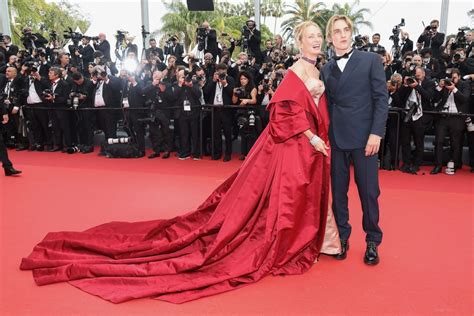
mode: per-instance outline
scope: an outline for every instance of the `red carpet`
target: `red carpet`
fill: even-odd
[[[466,170],[459,171],[455,176],[439,175],[430,177],[428,168],[424,168],[426,175],[413,176],[395,172],[381,171],[381,224],[385,234],[383,243],[380,249],[381,263],[374,267],[365,266],[362,260],[365,245],[361,225],[361,211],[355,186],[351,186],[350,201],[353,229],[349,254],[345,262],[324,256],[307,274],[287,277],[268,277],[258,283],[239,290],[179,305],[148,299],[115,305],[85,293],[65,283],[38,287],[34,283],[31,273],[18,270],[20,259],[29,254],[33,246],[42,239],[47,232],[65,230],[78,231],[109,221],[141,221],[159,218],[168,218],[193,209],[203,201],[211,191],[238,167],[240,162],[235,159],[229,163],[205,159],[200,161],[169,159],[112,160],[95,155],[25,152],[9,151],[14,166],[24,171],[22,177],[12,178],[0,177],[1,235],[0,286],[0,315],[245,315],[315,315],[319,314],[382,315],[406,314],[415,315],[473,315],[473,228],[474,176]]]

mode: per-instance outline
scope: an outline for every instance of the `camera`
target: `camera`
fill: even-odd
[[[117,31],[115,36],[116,38],[116,49],[119,49],[121,45],[125,42],[126,34],[128,34],[128,31],[118,30]]]
[[[196,34],[198,45],[198,49],[199,51],[203,51],[205,47],[205,39],[207,36],[207,32],[206,28],[200,27],[199,26],[196,30]]]
[[[241,87],[237,87],[236,89],[235,87],[234,93],[236,97],[241,98],[244,96],[245,92],[243,88]]]
[[[224,73],[219,73],[218,77],[221,81],[226,79],[227,75]]]
[[[55,30],[53,30],[49,32],[50,39],[51,43],[52,41],[56,41],[57,39],[58,34],[57,33]]]
[[[99,41],[99,37],[97,36],[92,36],[94,37],[90,37],[89,36],[90,40],[95,41],[97,41],[95,42]]]
[[[36,62],[34,61],[30,61],[23,64],[27,67],[26,71],[27,75],[30,75],[32,73],[38,72],[39,66],[40,65]]]
[[[237,124],[240,129],[241,129],[246,126],[253,127],[255,126],[256,119],[255,112],[252,110],[251,110],[246,113],[245,112],[241,112],[239,116],[237,118]]]
[[[64,37],[65,39],[69,39],[77,46],[79,42],[82,38],[84,36],[80,33],[78,32],[74,32],[69,26],[68,30],[64,31]]]
[[[187,71],[185,71],[184,76],[185,74],[185,79],[184,79],[186,83],[191,83],[193,79],[193,74],[191,72]]]
[[[416,78],[412,76],[408,77],[407,77],[406,81],[408,85],[409,84],[410,85],[416,82]]]
[[[41,94],[42,96],[43,97],[47,97],[52,96],[53,98],[56,94],[50,89],[47,89],[43,90]]]
[[[0,33],[0,44],[4,43],[4,38],[3,33]]]
[[[393,87],[396,87],[398,83],[397,80],[393,79],[392,80],[391,78],[390,83]]]
[[[443,81],[446,87],[447,86],[451,86],[453,84],[451,80],[452,79],[447,78],[445,79],[443,79]]]
[[[102,80],[107,76],[107,72],[104,70],[105,71],[101,71],[97,69],[96,69],[92,72],[92,76],[97,78],[97,80]]]
[[[456,36],[455,41],[457,47],[463,47],[467,45],[467,41],[465,32],[470,30],[470,28],[466,26],[467,27],[464,27],[458,28],[458,32]]]
[[[270,79],[268,75],[266,75],[262,81],[261,84],[262,84],[264,93],[267,93],[270,89]]]

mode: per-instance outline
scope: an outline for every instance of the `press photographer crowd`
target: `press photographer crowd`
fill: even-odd
[[[292,45],[285,43],[280,35],[264,43],[254,21],[250,20],[243,25],[240,37],[236,39],[226,34],[220,34],[205,21],[196,31],[197,48],[194,53],[186,52],[177,35],[168,36],[161,42],[149,37],[147,48],[141,52],[127,31],[116,31],[114,52],[105,35],[87,36],[69,29],[63,34],[70,44],[60,48],[57,31],[50,31],[49,39],[29,28],[24,28],[20,47],[13,44],[10,36],[0,33],[0,106],[4,108],[2,129],[0,135],[0,152],[6,176],[18,173],[9,161],[6,149],[89,154],[93,152],[98,139],[103,139],[98,154],[110,157],[144,157],[148,136],[152,151],[147,157],[167,159],[176,153],[178,159],[200,159],[205,155],[214,160],[231,161],[234,141],[240,140],[240,159],[244,160],[259,134],[268,125],[269,115],[266,107],[290,66],[301,57]],[[379,33],[368,36],[356,35],[353,48],[379,54],[385,69],[391,109],[379,158],[382,168],[416,174],[422,164],[433,164],[430,174],[438,174],[446,164],[445,173],[453,174],[463,166],[463,147],[468,147],[470,172],[474,172],[474,125],[470,114],[474,113],[473,96],[474,68],[473,31],[462,26],[456,36],[448,37],[438,31],[439,22],[434,20],[413,39],[403,29],[404,19],[392,29],[392,47],[381,47]],[[334,54],[329,42],[327,50],[318,60],[318,69],[332,58]],[[425,151],[426,139],[433,139],[434,151]],[[143,43],[149,34],[142,26]]]

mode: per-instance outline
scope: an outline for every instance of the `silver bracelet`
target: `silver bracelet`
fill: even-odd
[[[311,139],[310,138],[310,143],[313,147],[314,146],[320,141],[321,141],[321,138],[316,135],[313,135]]]

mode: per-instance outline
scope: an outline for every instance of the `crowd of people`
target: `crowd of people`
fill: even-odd
[[[205,154],[216,160],[231,161],[233,142],[240,138],[240,159],[244,160],[260,132],[268,125],[269,117],[266,107],[290,66],[302,56],[297,52],[293,52],[280,35],[263,43],[254,21],[248,20],[242,30],[242,38],[237,40],[227,36],[223,42],[218,42],[216,32],[205,20],[197,32],[197,53],[186,53],[177,36],[170,36],[161,47],[155,38],[149,39],[148,47],[140,54],[132,36],[118,33],[114,62],[111,56],[111,46],[104,33],[94,38],[71,32],[72,45],[65,49],[59,47],[56,37],[49,40],[28,28],[24,28],[21,48],[13,44],[9,35],[2,35],[0,39],[0,101],[7,111],[8,122],[4,122],[2,136],[5,146],[18,150],[78,152],[86,154],[94,151],[94,135],[103,131],[105,138],[99,154],[107,155],[107,144],[117,142],[123,129],[136,149],[135,157],[144,157],[147,134],[153,150],[148,158],[169,158],[174,151],[181,160],[192,158],[198,160]],[[473,31],[460,29],[456,37],[448,39],[438,31],[439,21],[433,20],[414,43],[403,29],[397,32],[393,48],[387,49],[380,45],[380,33],[373,34],[371,40],[366,36],[356,36],[353,48],[378,53],[385,69],[392,113],[387,122],[384,146],[380,159],[382,167],[392,170],[398,169],[398,153],[401,149],[401,171],[415,174],[426,160],[424,147],[426,134],[434,134],[434,167],[431,174],[440,173],[446,161],[451,173],[462,166],[463,143],[468,139],[470,172],[474,172],[474,124],[467,114],[474,113],[473,96],[474,66]],[[321,67],[334,55],[329,42],[326,54],[318,59],[317,68]],[[234,57],[237,46],[241,52]],[[213,115],[205,109],[212,107]]]

